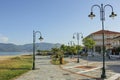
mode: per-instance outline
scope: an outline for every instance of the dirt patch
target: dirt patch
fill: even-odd
[[[94,66],[78,66],[74,68],[78,68],[85,69],[86,70],[87,68],[87,70],[92,69],[97,67]]]

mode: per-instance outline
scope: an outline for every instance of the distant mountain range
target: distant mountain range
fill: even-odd
[[[9,43],[5,44],[7,43],[0,43],[0,52],[24,52],[22,51],[27,52],[32,52],[33,48],[33,44],[31,42],[31,44],[17,45]],[[52,48],[59,47],[62,45],[58,43],[55,44],[51,43],[36,43],[36,50],[51,50]]]

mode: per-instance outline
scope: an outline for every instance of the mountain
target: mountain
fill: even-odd
[[[7,52],[11,51],[9,52],[14,51],[16,52],[19,51],[17,52],[21,51],[20,47],[14,44],[8,43],[9,44],[0,43],[0,52]]]
[[[7,43],[0,43],[0,52],[24,52],[22,51],[32,52],[33,48],[33,44],[31,42],[31,44],[17,45],[9,43],[5,44]],[[51,48],[58,47],[59,47],[62,45],[58,43],[57,44],[49,43],[36,43],[35,46],[36,46],[36,50],[51,50]]]

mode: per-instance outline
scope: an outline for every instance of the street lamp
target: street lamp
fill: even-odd
[[[80,34],[82,39],[83,38],[83,34],[81,33],[77,33],[79,32],[73,34],[73,39],[75,39],[75,35],[76,35],[78,43],[78,48],[79,46],[79,38]],[[79,47],[77,52],[78,54],[77,64],[78,62],[79,64]]]
[[[98,5],[93,5],[91,8],[91,13],[87,16],[90,17],[92,20],[94,16],[95,18],[95,14],[93,14],[93,9],[94,7],[98,7],[100,10],[100,19],[102,22],[102,35],[103,47],[102,46],[103,52],[103,66],[102,71],[101,78],[104,78],[102,79],[106,78],[105,67],[105,52],[104,39],[104,28],[105,14],[105,9],[108,5],[112,10],[111,15],[109,17],[115,18],[114,17],[118,15],[116,14],[114,14],[113,9],[113,7],[112,6],[108,4],[103,6],[103,4],[100,5],[102,6]]]
[[[33,29],[33,65],[32,70],[35,70],[35,43],[36,33],[39,33],[40,35],[39,39],[40,41],[43,40],[42,35],[40,31],[34,31]]]
[[[75,45],[74,41],[70,41],[69,43],[68,41],[68,45],[73,46]]]
[[[74,41],[70,41],[69,43],[68,41],[68,44],[71,48],[75,45]],[[73,53],[71,51],[71,59],[73,57]]]

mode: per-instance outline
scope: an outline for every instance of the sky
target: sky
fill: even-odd
[[[44,39],[42,42],[55,43],[67,44],[68,42],[73,41],[76,43],[77,43],[77,39],[75,37],[74,41],[72,38],[73,34],[78,32],[83,34],[83,37],[85,37],[90,34],[94,32],[102,29],[101,25],[102,23],[100,20],[100,9],[96,7],[93,8],[93,11],[96,16],[95,18],[91,20],[88,16],[90,14],[92,5],[96,5],[95,4],[99,5],[103,4],[104,5],[108,4],[112,5],[114,11],[117,15],[118,16],[113,19],[109,18],[109,16],[111,13],[111,9],[110,7],[106,7],[105,10],[105,19],[104,26],[106,30],[110,30],[118,32],[120,32],[120,4],[119,6],[120,0],[0,0],[0,43],[13,43],[19,45],[28,44],[33,42],[33,30],[41,32]],[[40,34],[38,33],[36,33],[36,41],[37,43],[41,41],[38,40]],[[82,39],[80,37],[80,43]]]

